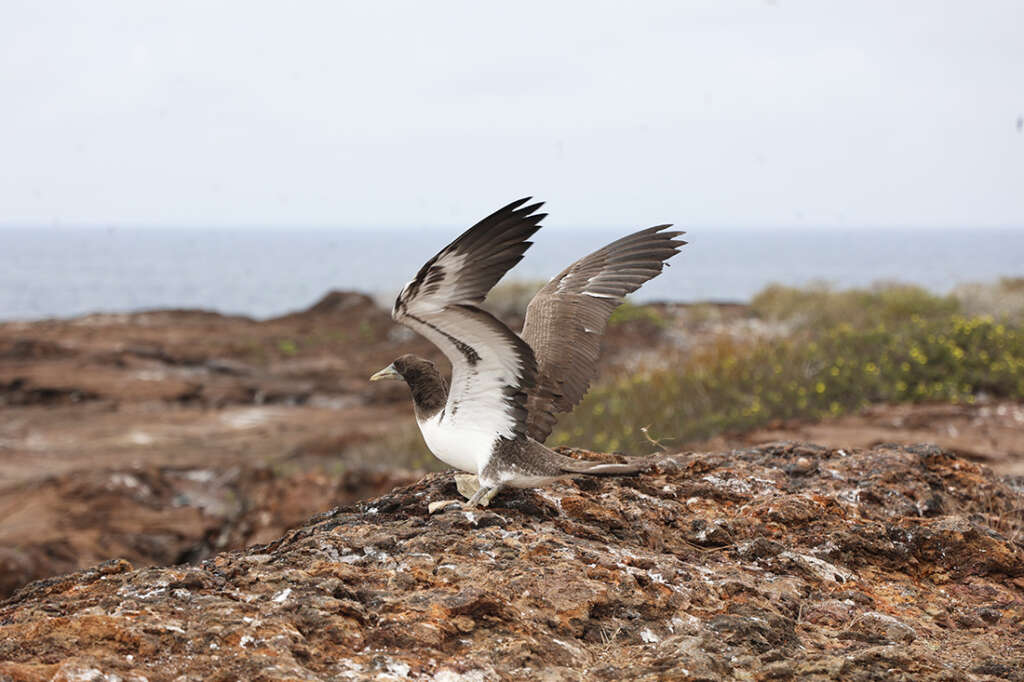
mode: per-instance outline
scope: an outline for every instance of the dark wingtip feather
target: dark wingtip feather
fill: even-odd
[[[534,197],[528,196],[523,198],[516,200],[499,209],[494,213],[501,213],[507,211],[512,211],[517,209],[524,204],[529,201]]]

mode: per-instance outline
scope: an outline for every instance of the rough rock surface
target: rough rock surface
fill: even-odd
[[[87,571],[30,584],[0,607],[0,680],[439,679],[704,679],[967,680],[1024,679],[1024,495],[1018,482],[998,479],[982,466],[932,447],[879,446],[871,450],[848,451],[784,442],[741,451],[666,455],[647,474],[621,479],[583,479],[546,490],[505,492],[486,511],[427,514],[427,503],[455,495],[451,474],[435,474],[378,498],[322,514],[270,544],[216,556],[197,565],[135,570],[125,561],[111,561]]]
[[[987,401],[972,405],[930,404],[874,405],[852,414],[836,418],[810,421],[795,420],[778,423],[746,433],[713,439],[700,449],[721,449],[725,447],[746,447],[754,444],[779,440],[809,441],[835,447],[871,447],[883,443],[932,443],[967,459],[984,463],[999,473],[1013,475],[1024,475],[1024,405],[1010,401]]]
[[[0,406],[20,407],[70,405],[99,401],[118,404],[151,403],[212,407],[277,404],[292,405],[329,401],[347,395],[352,402],[370,400],[365,372],[394,358],[396,352],[430,352],[430,344],[411,335],[396,339],[391,318],[367,296],[352,292],[330,292],[308,310],[264,321],[197,310],[162,310],[132,313],[98,314],[71,319],[0,323]]]
[[[368,383],[368,376],[403,353],[412,352],[439,359],[440,352],[425,339],[398,325],[365,294],[330,292],[308,310],[264,321],[203,311],[176,310],[89,315],[73,319],[0,323],[0,599],[30,581],[83,568],[120,555],[138,567],[175,563],[271,540],[318,511],[377,495],[411,479],[409,472],[443,468],[426,450],[411,415],[408,389],[398,382]],[[657,331],[644,330],[642,321],[615,325],[608,331],[604,362],[613,362],[640,339],[653,347],[664,341]]]
[[[281,472],[272,467],[188,468],[166,466],[117,470],[80,471],[48,478],[5,491],[0,497],[4,510],[0,534],[0,599],[33,580],[82,569],[114,557],[125,558],[137,567],[195,562],[224,550],[270,541],[304,521],[313,510],[354,502],[417,479],[411,472],[374,470],[366,468],[337,471],[305,471]]]

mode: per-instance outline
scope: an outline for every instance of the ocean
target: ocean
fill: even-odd
[[[0,228],[0,321],[74,316],[94,312],[121,312],[163,308],[198,308],[263,318],[306,308],[331,289],[358,290],[390,300],[426,260],[460,232],[459,228],[412,231],[356,229],[63,228]],[[1001,276],[1024,276],[1024,229],[730,229],[690,228],[686,237],[690,241],[666,272],[639,291],[636,300],[712,301],[746,301],[769,283],[804,285],[822,280],[842,289],[881,281],[913,283],[944,293],[960,282],[993,281]],[[535,235],[536,244],[506,279],[547,280],[575,259],[622,235],[623,231],[546,229]]]

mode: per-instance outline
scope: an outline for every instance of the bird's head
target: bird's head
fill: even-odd
[[[422,414],[432,414],[444,406],[447,395],[447,385],[434,363],[418,356],[407,354],[398,358],[388,366],[372,375],[369,380],[376,381],[389,379],[405,381],[410,388],[418,416]]]
[[[369,381],[392,380],[403,380],[411,386],[418,384],[424,378],[428,377],[432,378],[440,375],[433,362],[412,354],[407,354],[397,358],[394,362],[372,375]]]

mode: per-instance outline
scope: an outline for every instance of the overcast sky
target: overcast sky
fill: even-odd
[[[1024,3],[1019,0],[852,2],[810,0],[677,2],[338,2],[185,2],[4,0],[0,16],[0,224],[463,226],[512,199],[531,193],[549,202],[551,226],[642,226],[664,221],[691,226],[1024,226],[1024,38]]]

